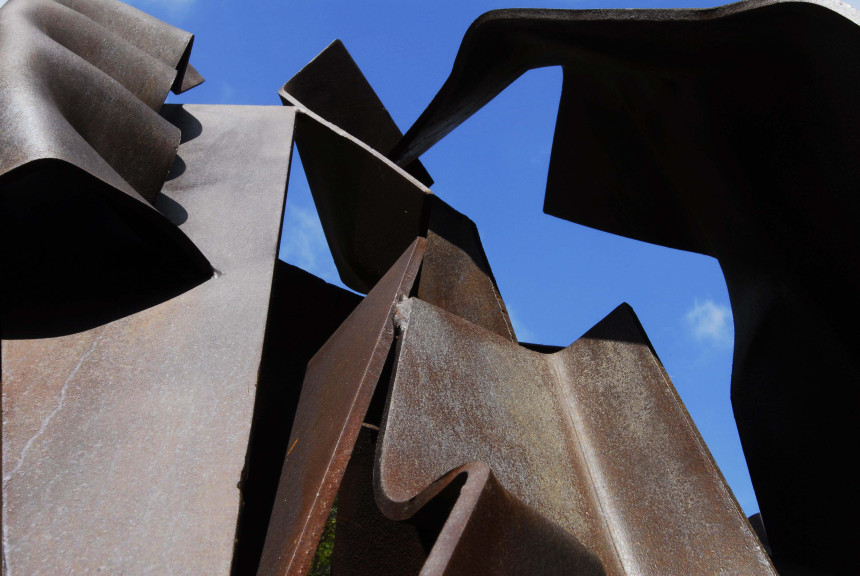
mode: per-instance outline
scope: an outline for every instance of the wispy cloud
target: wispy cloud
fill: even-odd
[[[731,310],[729,306],[718,304],[708,298],[702,302],[696,300],[693,306],[685,315],[685,320],[695,339],[699,341],[706,342],[722,347],[730,347],[733,342],[733,327]]]
[[[298,206],[292,206],[288,202],[285,214],[282,242],[279,256],[284,260],[330,282],[337,282],[338,275],[330,254],[323,230],[318,216],[314,210]]]

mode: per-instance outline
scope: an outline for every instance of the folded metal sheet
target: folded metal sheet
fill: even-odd
[[[424,228],[425,205],[432,192],[370,147],[306,109],[298,108],[296,143],[326,238],[341,279],[346,286],[363,293],[368,293]]]
[[[391,515],[388,502],[407,502],[451,470],[474,461],[485,462],[503,488],[596,555],[608,575],[639,574],[776,574],[729,490],[629,307],[621,307],[567,349],[548,355],[528,350],[414,297],[397,306],[400,327],[397,366],[382,427],[375,478],[379,505]],[[481,546],[475,546],[470,553],[480,555]]]
[[[366,292],[390,266],[404,246],[418,235],[426,236],[429,244],[418,293],[422,298],[514,340],[513,328],[493,277],[476,228],[472,221],[443,202],[382,157],[400,139],[401,134],[381,102],[341,42],[335,41],[285,84],[279,93],[285,105],[296,106],[302,115],[296,137],[299,152],[304,151],[304,165],[322,224],[342,280],[353,289]],[[423,182],[431,181],[423,167],[417,162],[406,170]]]
[[[473,462],[453,470],[429,486],[413,499],[405,502],[383,501],[384,515],[374,500],[372,479],[377,441],[377,429],[366,425],[361,430],[338,496],[336,543],[332,558],[332,572],[341,575],[385,574],[390,576],[422,574],[427,575],[577,574],[583,576],[601,576],[605,573],[597,558],[556,524],[543,517],[502,487],[488,467],[480,462]]]
[[[506,307],[494,278],[476,226],[473,221],[434,196],[428,203],[427,249],[416,294],[422,299],[513,341],[517,341]]]
[[[120,296],[132,290],[149,294],[149,303],[180,292],[211,276],[211,266],[187,236],[151,205],[167,177],[180,142],[180,131],[157,113],[170,89],[203,81],[187,64],[193,36],[114,0],[10,0],[0,12],[0,209],[4,273],[22,281],[6,285],[3,303],[3,337],[33,337],[86,329],[113,318],[113,310],[134,307]],[[197,79],[185,83],[186,75]]]
[[[402,134],[385,107],[340,40],[335,40],[284,85],[279,93],[284,104],[307,108],[315,114],[340,128],[385,156],[402,139]],[[406,171],[426,186],[432,185],[433,180],[418,160],[405,167]]]
[[[424,253],[426,239],[417,238],[308,364],[275,502],[258,572],[260,576],[305,573],[310,566],[321,534],[375,390],[394,343],[394,310],[397,303],[410,294]]]
[[[860,369],[854,347],[857,310],[843,306],[860,294],[860,243],[857,232],[860,207],[856,191],[860,176],[860,109],[855,105],[860,83],[860,14],[842,2],[753,0],[705,10],[503,10],[484,14],[467,31],[449,79],[391,155],[397,162],[409,163],[530,68],[563,65],[564,79],[543,210],[550,214],[616,234],[718,257],[725,274],[736,324],[731,398],[751,476],[777,565],[844,574],[855,568],[843,551],[850,547],[855,504],[848,511],[832,502],[853,502],[855,478],[842,461],[856,434],[854,405],[843,401]]]
[[[180,133],[157,114],[171,87],[181,85],[194,35],[177,29],[127,5],[111,0],[11,0],[0,13],[0,119],[4,127],[0,142],[0,175],[40,159],[60,159],[138,199],[154,200],[172,164]],[[127,138],[128,133],[138,134],[138,138]]]
[[[263,353],[258,378],[246,465],[241,486],[243,507],[237,532],[231,575],[238,576],[256,573],[259,564],[285,458],[289,448],[289,438],[299,400],[306,368],[309,361],[362,300],[360,295],[330,284],[299,268],[276,260]],[[296,231],[285,228],[283,237],[288,238]]]
[[[209,258],[219,274],[179,296],[137,313],[78,334],[34,340],[3,340],[2,347],[3,422],[2,427],[4,564],[10,574],[54,574],[75,572],[229,574],[240,507],[239,485],[245,461],[281,227],[295,112],[283,107],[168,105],[164,114],[184,133],[177,160],[186,169],[167,182],[156,204]]]

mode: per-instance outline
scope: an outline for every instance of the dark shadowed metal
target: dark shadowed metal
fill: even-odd
[[[283,107],[168,106],[158,115],[168,90],[182,91],[203,80],[187,63],[193,36],[110,0],[11,0],[0,12],[0,176],[4,281],[3,290],[3,572],[82,573],[305,574],[336,496],[340,497],[334,565],[337,574],[775,574],[632,312],[625,304],[566,349],[518,344],[474,223],[433,195],[418,156],[530,67],[563,65],[564,83],[546,197],[546,212],[612,232],[719,257],[738,321],[732,398],[763,514],[754,521],[787,574],[851,568],[842,501],[852,502],[853,485],[844,465],[854,408],[844,393],[858,370],[849,346],[855,314],[843,312],[858,290],[857,200],[850,194],[860,180],[860,113],[853,101],[860,89],[860,36],[856,14],[838,3],[756,1],[709,10],[631,11],[502,10],[481,16],[468,31],[450,78],[405,139],[339,40],[280,89]],[[364,299],[276,261],[293,133],[331,250],[344,283],[369,295]]]
[[[302,388],[302,383],[308,362],[362,300],[361,296],[328,283],[298,268],[279,260],[275,262],[274,276],[265,337],[254,403],[254,412],[241,488],[243,506],[236,534],[236,544],[231,572],[234,576],[254,575],[257,571],[286,454],[289,449],[289,439]],[[295,231],[288,229],[283,234],[288,238]]]
[[[706,10],[504,10],[484,14],[467,31],[449,79],[391,156],[409,163],[530,68],[562,64],[564,81],[544,203],[545,212],[605,231],[717,257],[725,274],[735,319],[735,346],[731,396],[747,461],[777,565],[843,573],[854,568],[844,551],[852,546],[851,520],[857,513],[854,476],[842,461],[856,436],[854,403],[844,401],[859,372],[853,327],[860,318],[850,303],[860,291],[860,244],[857,233],[860,205],[856,192],[860,176],[860,113],[855,101],[860,89],[860,15],[839,2],[779,2],[755,0]],[[854,502],[847,510],[833,502]]]
[[[386,109],[340,40],[335,40],[284,85],[279,93],[284,104],[305,108],[363,142],[373,149],[385,155],[401,140],[402,134]],[[432,185],[433,180],[418,160],[404,168],[407,172],[426,186]]]

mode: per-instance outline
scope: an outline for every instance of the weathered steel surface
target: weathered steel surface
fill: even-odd
[[[597,558],[557,525],[536,512],[502,487],[484,463],[473,462],[453,470],[429,486],[420,494],[406,502],[391,501],[382,496],[383,514],[374,500],[373,479],[377,431],[365,425],[361,430],[338,496],[337,535],[332,561],[332,572],[343,576],[371,574],[404,575],[422,574],[427,575],[576,574],[584,576],[601,576],[605,574]]]
[[[375,479],[383,512],[385,500],[408,501],[449,470],[474,461],[484,462],[506,490],[596,554],[607,574],[775,574],[772,567],[722,478],[629,307],[621,307],[567,349],[549,356],[529,350],[413,297],[397,307],[401,330],[396,371],[382,428]]]
[[[305,151],[305,165],[311,189],[342,280],[355,289],[366,291],[387,268],[404,243],[419,235],[428,237],[428,249],[418,290],[420,297],[515,341],[511,324],[488,263],[474,223],[423,188],[413,186],[398,169],[377,155],[368,153],[367,146],[378,152],[388,151],[400,139],[400,132],[341,42],[335,41],[283,86],[279,94],[286,105],[296,106],[302,115],[296,137],[298,149]],[[415,164],[416,176],[425,181],[430,180],[419,164]]]
[[[184,83],[193,36],[121,3],[107,0],[10,0],[0,12],[0,226],[4,275],[17,281],[4,283],[2,303],[3,337],[35,337],[88,329],[133,311],[134,303],[148,305],[183,291],[211,276],[211,268],[203,255],[186,236],[148,203],[153,202],[172,165],[181,133],[157,113],[170,89]],[[63,288],[58,288],[56,278],[63,278]]]
[[[279,93],[285,105],[292,105],[310,110],[315,114],[340,128],[385,156],[401,139],[402,133],[340,40],[335,40],[284,85]],[[420,162],[416,160],[405,167],[406,171],[426,186],[432,185],[432,179]]]
[[[498,289],[474,222],[434,196],[428,201],[429,221],[426,236],[428,241],[426,254],[423,262],[417,292],[419,298],[516,342],[516,338],[506,307]]]
[[[397,303],[409,295],[423,257],[426,240],[418,237],[362,302],[311,360],[308,366],[285,460],[258,574],[265,575],[302,574],[308,569],[361,426],[394,341],[393,313]]]
[[[180,126],[185,140],[177,155],[188,169],[169,180],[156,203],[197,245],[221,273],[188,292],[139,313],[79,334],[38,340],[5,340],[2,345],[3,430],[3,559],[9,574],[55,574],[71,572],[229,574],[240,501],[238,485],[244,464],[267,317],[273,268],[277,253],[295,112],[281,107],[167,106],[164,113]]]
[[[855,477],[842,462],[855,437],[856,407],[843,399],[859,373],[853,327],[860,318],[855,309],[842,306],[860,293],[860,244],[856,230],[860,212],[856,190],[860,177],[860,111],[855,102],[860,86],[860,15],[844,3],[826,1],[779,2],[757,0],[704,10],[569,11],[509,10],[486,13],[467,32],[450,77],[392,155],[397,161],[410,162],[531,67],[563,65],[564,81],[547,184],[545,211],[571,221],[629,237],[715,256],[723,267],[733,307],[736,333],[731,400],[776,565],[842,573],[855,568],[843,551],[851,547],[856,503],[847,511],[831,502],[854,502]]]

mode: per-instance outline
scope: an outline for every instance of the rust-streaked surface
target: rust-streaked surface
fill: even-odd
[[[608,574],[775,574],[629,308],[621,307],[567,349],[549,356],[528,350],[414,297],[397,307],[402,327],[397,368],[383,425],[376,476],[380,498],[406,502],[453,468],[475,461],[484,462],[505,489],[596,554]]]
[[[188,292],[146,310],[87,331],[57,338],[2,342],[3,431],[3,557],[9,574],[54,574],[75,572],[229,574],[239,507],[239,484],[245,457],[279,238],[295,112],[284,107],[168,106],[164,112],[180,126],[186,140],[177,153],[186,169],[168,181],[157,204],[204,252],[220,273]]]
[[[262,576],[305,573],[310,566],[317,544],[384,365],[394,343],[394,310],[397,303],[409,295],[423,257],[426,241],[418,237],[362,302],[311,360],[308,366],[290,439],[258,574]]]

